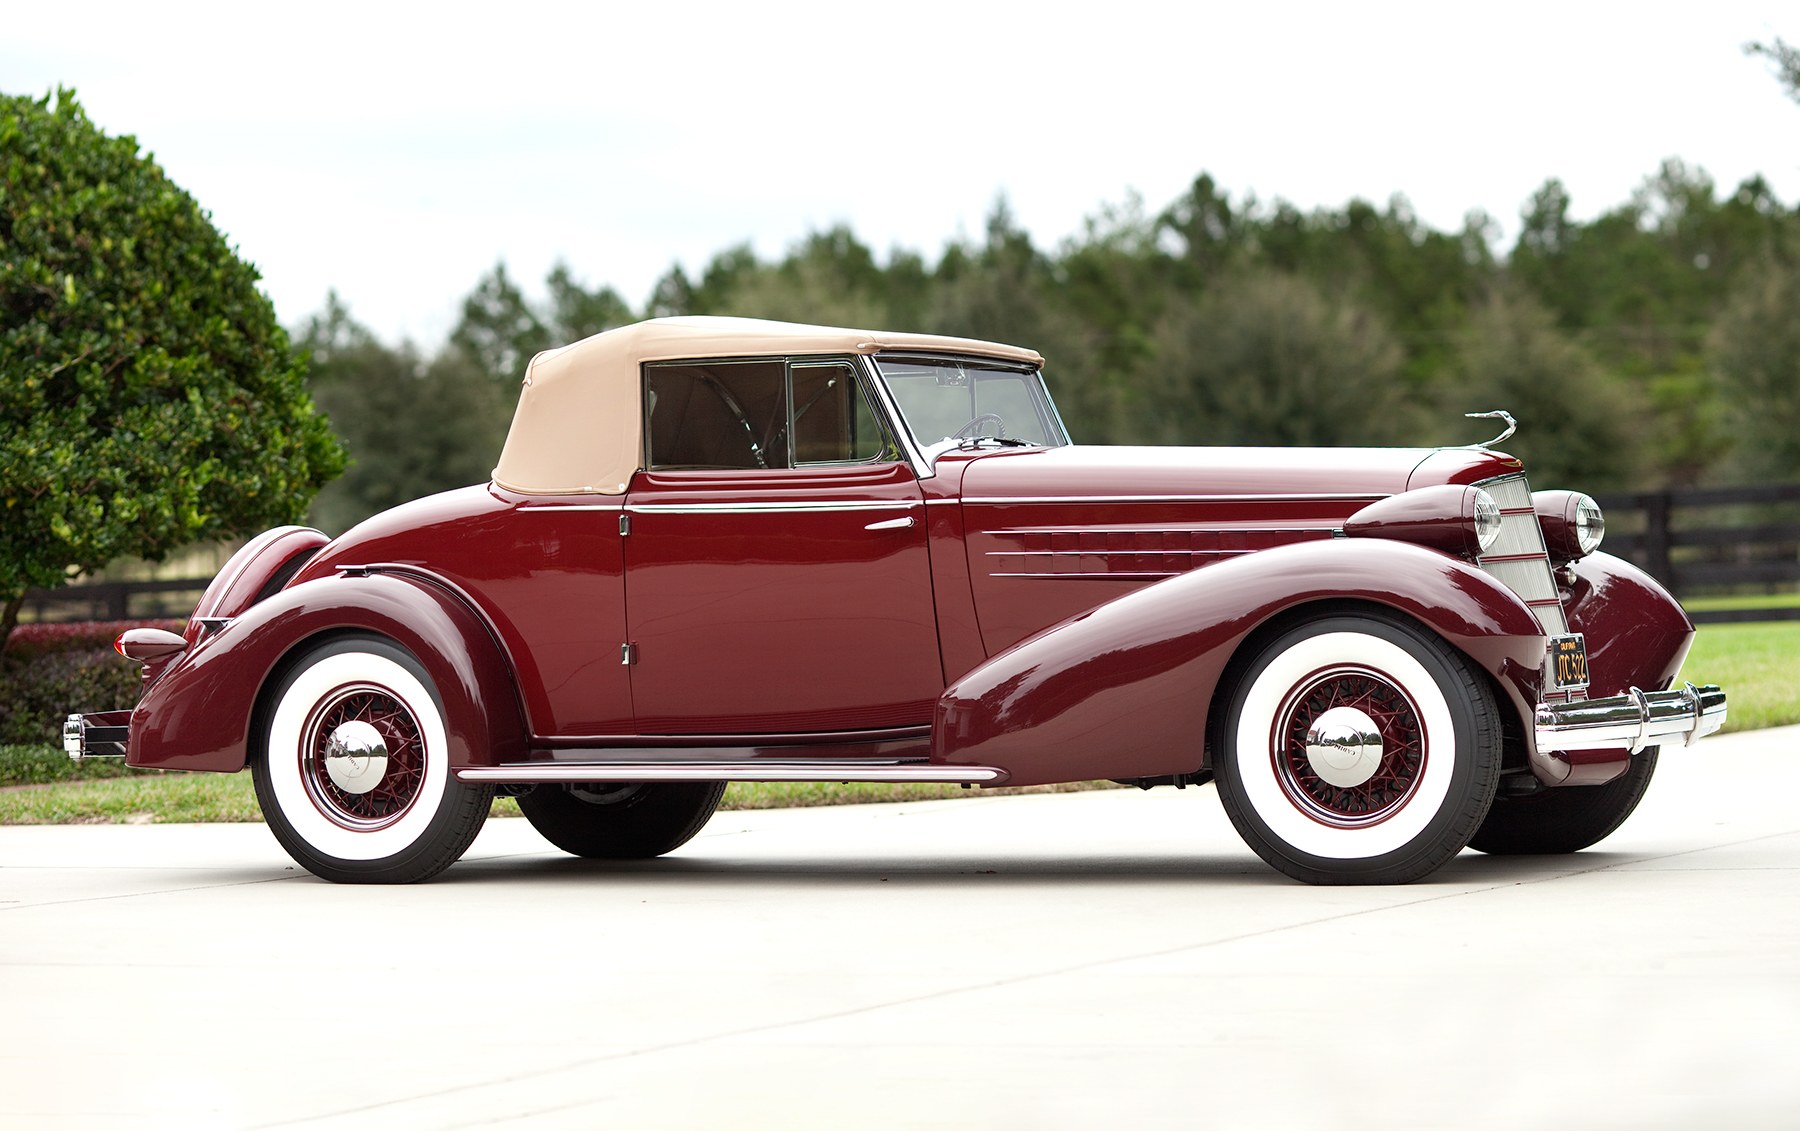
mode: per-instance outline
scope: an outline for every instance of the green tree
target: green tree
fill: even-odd
[[[1597,364],[1578,343],[1557,327],[1551,314],[1530,296],[1498,293],[1474,313],[1460,338],[1452,381],[1441,392],[1441,414],[1446,421],[1465,411],[1507,410],[1518,420],[1519,432],[1500,447],[1522,458],[1535,485],[1542,487],[1577,487],[1588,491],[1626,487],[1639,467],[1638,442],[1640,423],[1632,394],[1620,379]],[[1473,425],[1474,430],[1487,429],[1488,421]]]
[[[479,281],[476,287],[464,300],[461,318],[449,336],[449,344],[468,364],[489,375],[494,382],[508,388],[518,385],[531,358],[544,349],[561,344],[512,279],[504,263],[499,263]]]
[[[1734,473],[1756,479],[1800,480],[1800,269],[1790,264],[1771,263],[1744,278],[1710,334],[1709,358],[1726,394],[1735,446],[1730,462]]]
[[[311,353],[313,396],[334,422],[351,456],[350,470],[318,494],[308,518],[314,525],[335,535],[370,515],[415,498],[487,479],[498,456],[510,416],[511,392],[474,364],[465,353],[448,347],[427,363],[410,344],[391,349],[353,319],[334,292],[324,311],[309,320],[299,335],[299,344]]]
[[[575,279],[569,267],[559,260],[546,279],[549,301],[546,323],[555,345],[567,344],[633,321],[634,315],[626,302],[610,286],[590,291]]]
[[[0,95],[0,508],[0,640],[10,631],[26,588],[57,585],[127,554],[154,560],[196,540],[231,538],[298,518],[315,491],[343,468],[343,452],[304,389],[305,362],[293,351],[250,265],[240,260],[195,201],[171,182],[131,136],[109,137],[90,121],[71,90],[40,99]]]
[[[1358,445],[1390,442],[1399,432],[1401,349],[1378,315],[1352,300],[1329,298],[1305,278],[1257,268],[1221,280],[1193,303],[1172,308],[1157,330],[1157,349],[1143,380],[1158,412],[1145,433],[1161,442],[1263,445]]]
[[[1800,48],[1776,38],[1771,45],[1758,42],[1747,44],[1745,49],[1748,54],[1766,57],[1774,64],[1776,76],[1791,98],[1800,103]]]

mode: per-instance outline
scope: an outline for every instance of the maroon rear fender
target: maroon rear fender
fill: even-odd
[[[460,767],[523,759],[528,745],[528,729],[509,663],[492,629],[465,598],[424,571],[396,567],[394,571],[322,578],[285,589],[249,607],[225,628],[190,647],[147,692],[132,714],[127,762],[135,766],[190,770],[233,771],[244,768],[263,698],[301,652],[326,640],[357,632],[388,638],[413,654],[430,674],[448,723],[451,764]]]
[[[1514,711],[1527,721],[1538,697],[1546,640],[1535,618],[1517,596],[1465,561],[1407,543],[1340,539],[1265,550],[1150,585],[1029,638],[958,679],[938,701],[933,736],[933,760],[953,765],[989,765],[1008,770],[1008,784],[1185,774],[1201,770],[1208,713],[1223,674],[1248,637],[1273,619],[1310,604],[1342,612],[1345,600],[1394,611],[1426,625],[1494,677]]]

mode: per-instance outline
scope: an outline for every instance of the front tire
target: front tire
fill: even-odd
[[[1211,757],[1224,808],[1245,842],[1269,864],[1292,877],[1315,884],[1399,884],[1428,875],[1464,848],[1493,803],[1501,764],[1501,727],[1494,695],[1483,675],[1440,639],[1404,621],[1375,616],[1337,616],[1304,623],[1281,634],[1258,650],[1236,683],[1214,732]]]
[[[1561,855],[1583,850],[1610,835],[1631,815],[1643,797],[1657,764],[1658,747],[1648,747],[1632,757],[1630,766],[1621,777],[1601,785],[1546,788],[1528,796],[1497,800],[1469,844],[1481,852],[1497,855]]]
[[[447,726],[429,674],[410,652],[383,638],[359,636],[339,639],[303,654],[277,688],[262,722],[251,761],[257,798],[272,833],[296,861],[321,878],[344,883],[411,883],[432,877],[461,857],[481,828],[492,799],[492,786],[473,786],[456,780],[449,763]]]
[[[566,786],[542,784],[517,798],[519,808],[535,829],[555,846],[573,855],[594,859],[647,859],[670,852],[695,836],[715,812],[727,785],[723,782],[680,782],[672,783],[601,783]]]

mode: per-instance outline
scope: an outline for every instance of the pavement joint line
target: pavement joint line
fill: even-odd
[[[137,899],[154,896],[166,895],[233,887],[277,883],[302,878],[301,875],[284,876],[184,886],[110,895],[26,902],[13,900],[14,906],[0,906],[0,910],[25,910],[41,907],[64,906],[86,903]],[[9,901],[0,901],[3,905]]]

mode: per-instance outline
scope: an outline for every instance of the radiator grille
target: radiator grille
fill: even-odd
[[[1499,538],[1479,562],[1481,568],[1521,597],[1534,612],[1546,634],[1553,636],[1567,634],[1569,630],[1558,595],[1547,551],[1531,500],[1529,486],[1523,476],[1507,476],[1478,484],[1496,500],[1502,511],[1502,526]]]

